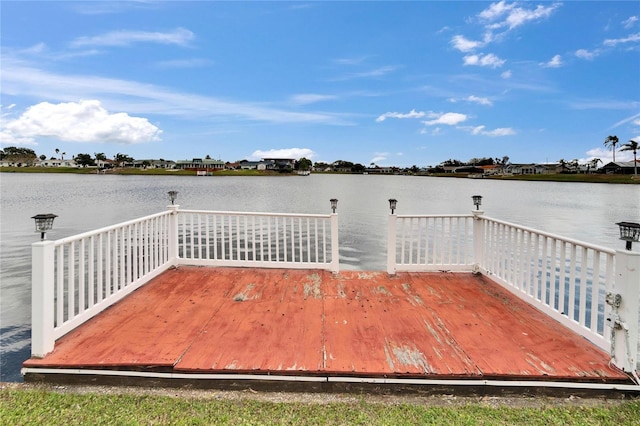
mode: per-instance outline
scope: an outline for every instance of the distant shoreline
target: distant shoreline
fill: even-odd
[[[477,179],[500,180],[507,181],[511,180],[528,181],[573,182],[592,183],[627,184],[640,184],[640,174],[637,178],[632,175],[614,174],[529,174],[525,175],[499,176],[488,176]],[[1,167],[0,173],[52,173],[126,175],[159,176],[195,176],[195,172],[187,170],[119,168],[100,172],[93,168],[54,168],[32,167]],[[282,173],[271,171],[245,170],[222,170],[203,177],[232,176],[276,176],[284,177],[293,176],[298,177],[297,173]],[[467,174],[453,173],[445,173],[441,174],[415,174],[416,177],[470,178]],[[324,172],[313,172],[313,174],[356,174],[354,173]]]

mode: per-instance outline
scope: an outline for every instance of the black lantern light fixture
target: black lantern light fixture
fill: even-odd
[[[41,235],[41,240],[45,240],[47,231],[52,229],[54,219],[58,216],[50,213],[48,214],[38,214],[32,217],[35,221],[36,232],[39,232]]]
[[[476,206],[476,210],[479,210],[480,206],[482,203],[482,196],[480,195],[472,195],[473,203]]]
[[[171,202],[172,206],[177,197],[178,191],[171,190],[173,191],[168,191],[169,198]]]
[[[395,210],[397,206],[397,199],[389,199],[389,205],[391,212],[391,214],[394,214]]]
[[[640,242],[640,223],[626,222],[619,222],[615,224],[617,224],[620,229],[620,239],[626,242],[626,250],[631,250],[633,242]]]
[[[335,214],[336,212],[337,207],[338,199],[332,198],[334,199],[330,199],[331,207],[333,213]]]

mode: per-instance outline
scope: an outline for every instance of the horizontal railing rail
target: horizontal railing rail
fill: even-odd
[[[338,272],[338,230],[337,215],[264,213],[180,210],[178,217],[178,263],[200,265],[246,267],[324,269]]]
[[[471,271],[473,266],[473,232],[472,215],[390,215],[389,232],[388,260],[387,271],[392,274],[401,271]]]
[[[483,217],[482,250],[481,271],[517,295],[574,331],[582,335],[603,349],[609,350],[611,345],[611,334],[605,325],[609,312],[609,306],[606,302],[606,294],[612,291],[615,271],[615,251],[587,243],[495,219]]]

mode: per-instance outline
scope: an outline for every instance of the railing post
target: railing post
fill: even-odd
[[[331,231],[331,252],[332,256],[331,261],[331,273],[339,273],[339,251],[338,216],[337,212],[330,215]]]
[[[32,337],[31,356],[41,358],[53,351],[55,343],[54,326],[54,282],[55,246],[54,241],[41,241],[32,244]]]
[[[608,319],[609,324],[613,329],[613,335],[611,341],[614,364],[626,372],[631,372],[635,371],[638,358],[638,319],[640,291],[640,253],[636,252],[617,250],[615,261],[615,277],[612,294],[607,294],[607,302],[613,306],[611,315]]]
[[[170,262],[174,265],[176,265],[178,260],[178,219],[179,205],[174,205],[172,204],[167,207],[171,213],[169,216],[168,233],[169,257]]]
[[[390,275],[396,275],[396,249],[397,245],[396,238],[396,227],[397,217],[394,211],[389,216],[388,240],[387,245],[387,273]]]
[[[484,211],[480,210],[472,210],[473,218],[473,251],[474,255],[473,264],[473,272],[478,273],[484,268],[484,224],[485,222],[483,217]]]

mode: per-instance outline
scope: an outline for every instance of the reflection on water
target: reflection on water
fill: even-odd
[[[204,210],[281,212],[290,213],[330,213],[330,198],[339,198],[338,211],[340,218],[340,269],[384,270],[386,265],[386,240],[389,197],[398,199],[398,214],[468,213],[472,208],[471,195],[484,195],[482,208],[489,216],[612,248],[622,248],[615,221],[640,221],[640,186],[542,182],[528,182],[400,176],[342,175],[313,175],[305,177],[221,177],[76,175],[56,174],[4,174],[0,176],[0,269],[1,381],[20,381],[19,366],[30,355],[30,279],[31,243],[38,239],[31,216],[40,213],[54,213],[58,215],[48,238],[57,239],[161,211],[169,203],[167,191],[178,190],[178,203],[182,208]]]

